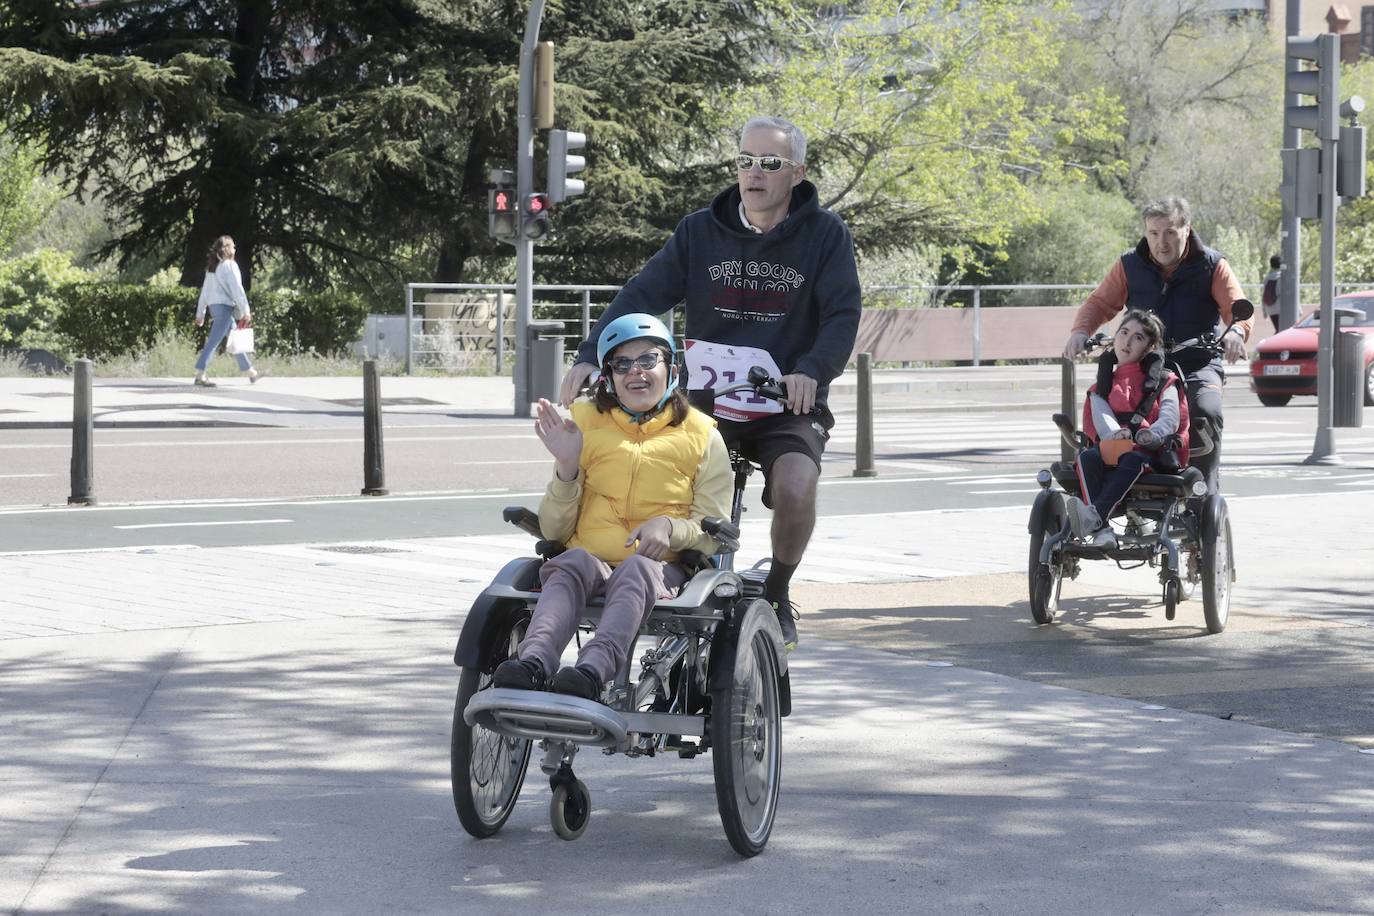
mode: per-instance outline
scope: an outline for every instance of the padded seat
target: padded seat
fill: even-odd
[[[1175,496],[1184,497],[1193,495],[1193,485],[1205,481],[1201,471],[1194,467],[1187,467],[1177,474],[1167,474],[1149,473],[1141,475],[1132,487],[1133,494],[1137,492],[1155,494],[1161,493]]]

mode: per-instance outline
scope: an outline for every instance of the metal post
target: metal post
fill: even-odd
[[[855,453],[856,457],[856,466],[852,476],[856,477],[869,478],[878,476],[874,467],[873,418],[871,364],[872,358],[871,353],[858,353],[857,358],[857,416]]]
[[[496,292],[496,307],[497,325],[495,345],[495,357],[496,361],[495,370],[497,375],[504,375],[504,314],[505,306],[504,291],[498,288]]]
[[[1278,328],[1285,329],[1296,323],[1300,312],[1300,221],[1287,201],[1287,195],[1280,195],[1285,197],[1280,226],[1280,254],[1283,264],[1278,286],[1279,298]],[[1301,0],[1288,0],[1286,12],[1286,36],[1297,37],[1301,31]],[[1301,144],[1301,130],[1285,118],[1282,139],[1283,149],[1298,149]],[[1300,59],[1285,54],[1285,70],[1291,74],[1300,70]],[[1298,93],[1287,93],[1284,98],[1285,108],[1302,104]],[[1284,180],[1296,183],[1296,175],[1285,175]],[[1256,316],[1261,320],[1265,317],[1261,313]]]
[[[364,487],[361,495],[386,495],[382,430],[379,379],[376,359],[364,360]]]
[[[1320,341],[1318,349],[1318,387],[1317,428],[1312,452],[1303,463],[1330,465],[1344,463],[1336,452],[1333,425],[1333,359],[1335,339],[1338,329],[1334,307],[1335,265],[1335,230],[1338,201],[1336,195],[1336,143],[1334,139],[1324,138],[1321,142],[1321,213],[1322,235],[1320,249]]]
[[[972,365],[977,368],[980,364],[981,348],[981,312],[980,307],[981,295],[981,289],[975,285],[973,291],[972,306],[973,310],[972,327]]]
[[[1074,360],[1066,357],[1061,357],[1061,412],[1077,425],[1075,408],[1077,403],[1076,388],[1076,365]],[[1061,460],[1067,463],[1073,462],[1076,457],[1075,449],[1061,437]]]
[[[581,304],[581,340],[585,340],[589,337],[591,325],[590,318],[591,299],[590,290],[585,289],[582,291]]]
[[[413,325],[414,291],[412,284],[406,284],[406,332],[405,371],[407,376],[413,375]]]
[[[96,503],[93,493],[93,410],[92,387],[93,363],[89,358],[75,360],[73,383],[72,449],[70,466],[71,488],[68,505],[89,506]]]
[[[529,197],[533,190],[533,106],[535,58],[544,0],[532,0],[527,17],[520,58],[517,119],[518,123],[518,144],[516,157],[519,216],[517,226],[519,234],[514,244],[516,252],[516,299],[517,319],[514,382],[515,391],[514,417],[531,417],[529,392],[531,368],[528,326],[533,317],[532,291],[533,277],[533,242],[525,237],[523,224]]]

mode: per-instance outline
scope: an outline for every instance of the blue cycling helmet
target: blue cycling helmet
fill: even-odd
[[[676,348],[671,331],[659,318],[646,313],[631,313],[612,320],[602,331],[597,342],[597,354],[598,368],[604,371],[607,358],[614,349],[624,343],[639,339],[650,339],[665,346],[669,353],[668,361],[669,371],[667,383],[663,396],[653,410],[637,414],[620,405],[637,422],[642,422],[659,411],[666,403],[677,384]],[[607,389],[614,397],[614,388],[608,382]]]
[[[645,313],[631,313],[613,320],[602,330],[597,343],[597,359],[598,367],[604,366],[607,357],[614,348],[633,339],[650,338],[660,342],[668,347],[671,357],[676,358],[676,349],[671,331],[655,316]]]

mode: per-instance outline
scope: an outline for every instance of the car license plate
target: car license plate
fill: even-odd
[[[1264,374],[1268,376],[1277,375],[1299,375],[1301,371],[1301,367],[1297,365],[1268,365],[1264,367]]]

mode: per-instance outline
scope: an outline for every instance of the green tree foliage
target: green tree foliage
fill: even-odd
[[[988,0],[974,4],[943,0],[876,0],[862,5],[862,14],[838,19],[809,15],[797,4],[787,24],[802,41],[802,51],[784,60],[768,83],[744,88],[733,102],[736,115],[779,110],[809,133],[808,166],[822,193],[822,202],[847,219],[862,255],[871,256],[920,244],[941,244],[949,255],[968,254],[974,247],[1001,245],[1011,228],[1039,212],[1031,180],[1064,171],[1064,151],[1070,143],[1106,143],[1116,122],[1115,106],[1094,89],[1070,90],[1057,80],[1065,4]]]
[[[55,4],[45,0],[11,0],[0,11],[0,102],[19,138],[43,142],[45,169],[69,174],[74,188],[91,188],[108,201],[123,229],[106,247],[126,264],[152,253],[180,267],[184,284],[199,284],[206,247],[221,232],[235,236],[247,285],[262,249],[280,253],[302,281],[319,288],[341,279],[394,299],[394,282],[426,262],[436,280],[457,280],[484,258],[506,255],[486,239],[485,194],[488,168],[508,161],[515,145],[516,68],[526,4],[499,0],[291,0]],[[591,1],[549,4],[543,36],[561,42],[562,123],[591,134],[593,192],[568,209],[569,226],[589,227],[576,264],[591,273],[646,257],[657,225],[696,179],[677,156],[707,129],[705,102],[716,89],[739,80],[751,64],[763,20],[754,4],[689,0],[673,3]]]
[[[1129,168],[1103,174],[1100,188],[1117,192],[1137,206],[1152,198],[1180,194],[1194,206],[1194,223],[1208,242],[1227,225],[1255,237],[1272,235],[1273,225],[1265,210],[1279,185],[1282,113],[1283,51],[1281,42],[1262,18],[1228,18],[1217,13],[1213,0],[1173,0],[1167,3],[1142,3],[1137,0],[1094,0],[1076,22],[1061,76],[1068,84],[1100,86],[1123,105],[1124,123],[1106,148],[1084,147],[1083,156],[1123,160]]]
[[[73,264],[69,255],[45,249],[0,262],[0,345],[53,349],[60,346],[55,325],[65,303],[63,290],[70,285],[90,278],[89,274]]]
[[[52,208],[55,195],[40,182],[38,156],[30,150],[17,146],[4,136],[4,130],[0,125],[0,258],[12,251],[18,242],[37,227]]]

